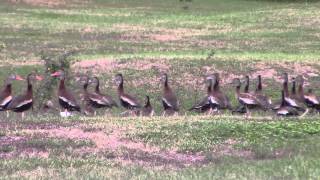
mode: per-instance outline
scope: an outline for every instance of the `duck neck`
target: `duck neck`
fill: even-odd
[[[212,93],[212,83],[213,85],[212,80],[210,80],[209,83],[207,90],[207,93],[208,95]]]
[[[298,93],[302,98],[304,96],[304,92],[303,83],[304,85],[303,81],[301,81],[298,87]]]
[[[295,79],[292,83],[292,88],[291,92],[293,95],[296,94],[296,84]]]
[[[32,84],[30,79],[31,75],[28,75],[27,80],[27,95],[28,93],[31,97],[33,93],[32,88]]]
[[[83,86],[84,91],[87,92],[88,92],[87,88],[88,90],[88,83],[86,82]]]
[[[236,96],[238,97],[240,93],[241,85],[237,85],[236,88]]]
[[[150,99],[148,95],[147,98],[147,99],[145,107],[149,107],[151,104],[150,103]]]
[[[246,81],[246,85],[244,89],[244,92],[247,93],[249,92],[249,88],[250,84],[249,83],[249,78],[247,76]]]
[[[285,98],[286,97],[289,95],[288,85],[288,81],[284,81],[283,84],[283,89]]]
[[[65,88],[65,78],[63,78],[60,80],[59,89],[60,90],[64,90]]]
[[[219,91],[220,89],[219,83],[219,79],[216,79],[214,83],[214,88],[213,86],[214,91]]]
[[[285,94],[283,90],[281,93],[281,106],[285,106]]]
[[[165,89],[169,88],[168,80],[168,76],[166,74],[165,76],[164,87]]]
[[[97,82],[95,89],[95,92],[100,93],[100,84],[98,78],[97,80],[96,78]]]
[[[7,83],[4,90],[5,92],[11,94],[12,92],[12,84],[11,83]]]
[[[123,78],[121,78],[118,88],[118,92],[119,94],[123,94],[124,92],[123,82]]]
[[[259,91],[257,92],[262,91],[262,83],[261,76],[258,76],[258,83],[256,91]]]

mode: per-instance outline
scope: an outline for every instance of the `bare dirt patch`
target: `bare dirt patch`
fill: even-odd
[[[46,6],[51,7],[55,6],[64,5],[66,4],[66,0],[9,0],[10,2],[15,3],[22,3],[31,5],[36,6]]]
[[[127,69],[139,70],[144,71],[142,70],[156,69],[160,71],[166,71],[171,67],[163,60],[142,60],[132,61],[122,62],[111,59],[98,59],[94,60],[83,60],[79,62],[76,62],[73,66],[74,69],[83,70],[89,70],[109,72],[114,71],[112,70]]]
[[[10,65],[8,66],[24,66],[28,65],[26,66],[39,65],[44,65],[42,64],[44,63],[39,60],[33,60],[23,61],[7,60],[2,60],[1,65],[0,63],[0,67],[6,66]]]
[[[135,142],[120,138],[122,133],[120,130],[115,130],[108,135],[101,131],[86,132],[81,129],[77,128],[60,128],[56,129],[52,129],[28,130],[23,131],[30,134],[41,134],[46,136],[53,137],[75,139],[88,139],[95,143],[96,147],[92,148],[88,147],[75,151],[80,154],[85,153],[102,153],[106,151],[110,151],[115,152],[116,156],[111,158],[122,164],[139,164],[145,166],[172,167],[180,168],[189,166],[193,165],[206,163],[205,156],[198,154],[188,154],[180,153],[175,150],[167,151],[163,151],[156,147],[147,145],[141,142]]]
[[[215,147],[212,152],[214,158],[219,158],[225,156],[230,156],[239,157],[247,159],[254,159],[255,155],[252,151],[248,150],[235,149],[233,146],[241,142],[238,141],[233,139],[229,139],[224,142],[224,143],[220,145]]]

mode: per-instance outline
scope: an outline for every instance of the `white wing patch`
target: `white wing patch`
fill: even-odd
[[[167,99],[163,98],[162,99],[168,106],[172,108],[174,106],[170,105],[172,104],[168,102]]]
[[[69,117],[73,115],[69,112],[67,111],[65,112],[60,112],[60,116],[63,117]]]
[[[305,100],[306,99],[310,101],[314,104],[319,104],[319,101],[313,96],[305,96]]]
[[[4,106],[12,100],[12,96],[10,96],[6,97],[1,103],[0,106]]]
[[[284,99],[292,106],[298,107],[297,103],[292,99],[287,97]]]
[[[18,108],[19,108],[27,104],[32,103],[33,100],[31,99],[27,100],[26,100],[20,103],[15,107]]]
[[[103,101],[103,99],[101,99],[91,98],[89,99],[101,105],[106,105],[106,103],[107,102]]]
[[[257,103],[252,99],[239,97],[239,99],[247,104],[254,105]]]
[[[62,96],[59,96],[59,100],[60,99],[65,102],[69,104],[71,106],[75,106],[73,107],[77,106],[66,98]]]
[[[124,101],[128,103],[132,106],[137,106],[137,104],[130,99],[124,96],[119,97]]]
[[[277,114],[282,115],[287,115],[289,112],[287,110],[283,109],[284,110],[279,110],[277,113]]]
[[[218,100],[214,97],[212,95],[211,97],[210,95],[209,100],[212,104],[219,104]]]

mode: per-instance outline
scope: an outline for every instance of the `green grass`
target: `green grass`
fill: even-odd
[[[113,109],[106,116],[104,111],[99,111],[97,117],[87,117],[77,116],[67,119],[59,118],[54,114],[44,114],[38,111],[28,112],[26,119],[20,120],[19,114],[11,114],[9,119],[5,119],[5,113],[0,112],[0,170],[1,178],[70,179],[273,179],[317,179],[320,175],[319,167],[320,125],[318,116],[308,116],[304,118],[282,119],[273,118],[270,113],[254,112],[254,118],[247,120],[239,116],[198,116],[191,112],[185,111],[205,95],[204,76],[217,71],[221,73],[223,88],[235,106],[234,90],[230,83],[233,77],[241,77],[248,74],[255,76],[257,72],[268,74],[264,69],[275,70],[268,77],[264,77],[265,91],[275,101],[279,99],[279,76],[284,70],[291,75],[302,74],[306,77],[310,87],[319,87],[319,29],[320,2],[314,1],[298,1],[204,0],[194,0],[190,2],[180,2],[176,0],[130,0],[91,0],[84,4],[76,0],[54,7],[39,6],[24,4],[13,4],[6,1],[0,1],[0,82],[4,80],[9,73],[16,73],[25,77],[31,71],[45,72],[40,55],[60,55],[67,51],[75,50],[77,53],[69,59],[72,63],[84,61],[106,60],[110,62],[106,67],[99,69],[99,65],[89,69],[71,69],[74,73],[68,78],[68,86],[78,98],[82,85],[74,81],[73,76],[78,71],[100,76],[103,91],[117,98],[115,85],[112,79],[116,73],[123,72],[125,79],[125,86],[143,102],[145,95],[150,95],[157,114],[161,114],[161,93],[159,77],[162,72],[168,72],[170,76],[170,83],[177,94],[181,104],[181,116],[165,118],[160,116],[152,118],[122,118],[118,115],[124,109]],[[145,152],[138,148],[99,149],[94,141],[89,138],[52,137],[45,134],[27,134],[34,129],[48,130],[60,128],[78,128],[88,133],[104,133],[108,137],[118,131],[120,138],[128,144],[138,142],[145,145],[158,147],[165,157],[172,151],[185,155],[204,155],[204,163],[178,166],[177,158],[168,162],[155,152]],[[26,87],[25,82],[13,82],[14,94],[22,93]],[[126,164],[118,160],[125,157],[134,164]],[[34,83],[34,89],[38,90],[42,83]],[[40,155],[48,152],[48,157]],[[38,93],[33,96],[38,100]],[[265,115],[270,118],[260,118]],[[54,102],[56,96],[52,95]],[[246,156],[240,155],[250,153]]]
[[[4,178],[23,177],[29,178],[31,174],[35,178],[41,177],[46,179],[54,177],[63,178],[77,178],[81,177],[92,178],[102,178],[109,177],[125,179],[131,178],[138,179],[189,179],[194,178],[205,179],[209,177],[230,179],[235,178],[239,179],[254,178],[262,179],[287,178],[315,178],[320,175],[318,170],[319,160],[319,137],[320,127],[318,119],[298,119],[285,119],[267,122],[256,119],[246,122],[225,117],[217,117],[213,118],[192,116],[190,117],[178,117],[165,120],[158,117],[150,119],[135,118],[109,118],[105,117],[91,118],[80,118],[78,122],[81,127],[85,127],[92,132],[97,128],[106,132],[115,128],[120,127],[127,130],[121,137],[126,138],[140,139],[146,144],[159,146],[169,150],[174,149],[184,152],[203,153],[208,164],[201,166],[193,166],[176,170],[169,168],[160,169],[135,165],[122,165],[115,161],[115,157],[126,154],[135,157],[129,149],[120,149],[114,152],[106,150],[99,153],[76,155],[74,151],[86,147],[92,147],[93,143],[86,140],[76,141],[68,139],[42,138],[36,137],[25,142],[23,147],[49,151],[49,158],[31,157],[13,157],[0,162],[1,171]],[[247,158],[233,155],[217,156],[217,152],[211,150],[222,145],[229,139],[237,140],[232,148],[238,151],[251,151],[253,155]],[[33,127],[43,127],[47,120],[63,123],[67,120],[54,118],[40,118],[45,122],[39,123]],[[22,131],[32,120],[23,120],[21,126],[14,131],[9,130],[8,135]],[[1,153],[10,153],[18,151],[21,146],[14,148],[10,146],[1,148]],[[66,127],[74,128],[73,124]]]

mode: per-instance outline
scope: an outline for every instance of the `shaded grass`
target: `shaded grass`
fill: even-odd
[[[259,145],[263,146],[266,145],[271,145],[271,148],[278,148],[284,145],[289,139],[302,139],[308,136],[318,134],[320,133],[320,123],[317,121],[295,121],[259,122],[242,122],[214,119],[210,121],[190,122],[189,121],[171,125],[164,125],[161,123],[148,124],[147,126],[143,126],[142,130],[131,137],[139,139],[146,143],[150,143],[167,149],[172,149],[176,148],[181,151],[189,151],[193,152],[210,150],[214,145],[224,143],[226,140],[231,139],[237,140],[241,142],[241,146],[249,148],[248,147]]]

